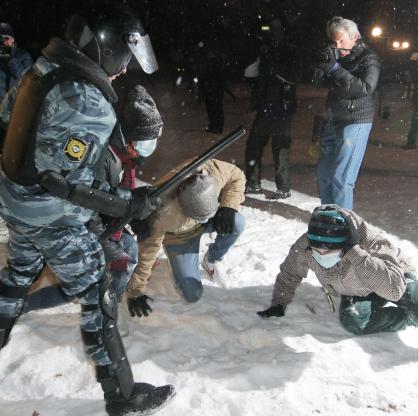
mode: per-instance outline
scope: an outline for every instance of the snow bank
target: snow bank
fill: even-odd
[[[197,304],[186,304],[174,289],[168,273],[164,256],[160,257],[151,282],[151,295],[154,299],[153,314],[147,318],[129,320],[130,335],[124,339],[136,379],[157,384],[174,383],[178,394],[171,404],[160,412],[160,416],[235,416],[380,415],[388,413],[412,416],[418,414],[418,329],[411,328],[400,333],[355,337],[341,329],[337,314],[331,312],[315,278],[311,276],[301,285],[284,318],[261,320],[254,312],[269,306],[274,280],[280,264],[294,241],[306,228],[306,223],[244,206],[243,211],[247,221],[247,229],[238,243],[227,255],[224,262],[225,278],[215,282],[207,280],[203,297]],[[46,311],[32,313],[21,318],[8,345],[0,354],[0,415],[5,416],[35,415],[44,416],[79,415],[99,416],[105,413],[99,385],[95,382],[92,367],[86,364],[78,328],[80,307],[72,304]],[[286,203],[308,211],[318,204],[318,199],[295,193]],[[413,258],[418,259],[418,251],[413,243],[388,235]],[[200,247],[203,255],[211,236],[205,236]]]

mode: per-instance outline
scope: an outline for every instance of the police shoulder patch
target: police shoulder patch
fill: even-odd
[[[76,137],[70,137],[67,141],[64,148],[64,154],[67,160],[71,162],[76,162],[78,163],[82,161],[87,153],[88,149],[88,145],[85,141],[80,138]]]

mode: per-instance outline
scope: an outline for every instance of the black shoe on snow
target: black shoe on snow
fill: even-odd
[[[271,200],[285,199],[290,197],[291,196],[291,192],[290,191],[286,191],[278,190],[274,192],[267,198]]]
[[[262,190],[261,185],[257,184],[255,185],[249,186],[251,185],[246,185],[244,193],[247,194],[258,194],[262,193]]]
[[[109,416],[131,416],[150,415],[166,405],[171,398],[175,395],[175,391],[173,385],[168,385],[157,387],[144,383],[136,383],[134,390],[130,398],[126,399],[119,395],[116,395],[111,394],[104,398],[106,403],[105,407]]]

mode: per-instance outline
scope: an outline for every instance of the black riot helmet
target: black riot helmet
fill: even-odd
[[[86,10],[79,15],[72,15],[67,24],[64,35],[65,39],[73,44],[94,61],[110,76],[117,75],[126,68],[132,56],[136,58],[142,69],[149,74],[155,72],[158,67],[149,36],[145,32],[142,23],[130,9],[124,5],[108,1],[89,1]]]

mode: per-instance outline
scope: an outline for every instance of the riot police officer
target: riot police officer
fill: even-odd
[[[147,188],[138,188],[132,191],[112,187],[95,173],[102,171],[109,137],[117,121],[112,105],[117,98],[110,81],[125,71],[130,59],[135,57],[145,72],[152,73],[158,68],[150,41],[141,23],[127,7],[107,2],[95,2],[100,9],[90,8],[80,15],[73,15],[68,21],[63,39],[53,37],[33,67],[22,79],[11,113],[2,154],[0,174],[0,214],[7,222],[10,234],[8,246],[8,266],[0,272],[0,348],[6,345],[11,331],[20,313],[28,288],[41,271],[45,262],[60,279],[62,288],[67,296],[79,296],[82,316],[81,332],[86,352],[96,365],[96,375],[103,388],[107,411],[110,416],[151,414],[175,394],[172,385],[157,387],[143,383],[135,383],[117,327],[117,304],[106,272],[104,255],[99,238],[85,226],[95,211],[116,218],[125,216],[140,219],[147,217],[157,206]]]

